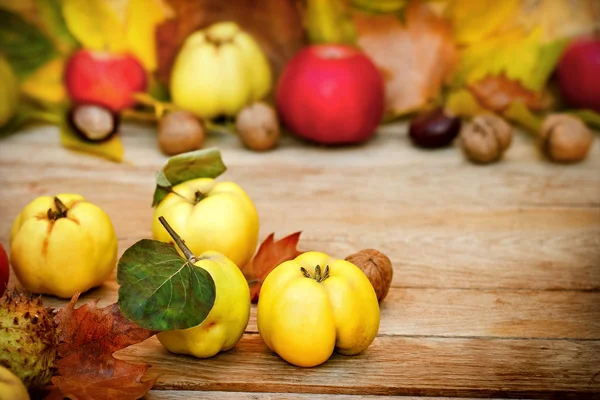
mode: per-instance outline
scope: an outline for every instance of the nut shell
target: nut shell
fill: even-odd
[[[204,129],[200,121],[193,113],[183,110],[171,112],[162,117],[158,125],[158,141],[159,147],[164,154],[169,155],[175,155],[199,149],[204,145],[205,133]]]
[[[460,140],[462,150],[466,157],[470,160],[477,163],[491,163],[499,160],[505,151],[509,148],[512,141],[513,133],[513,127],[502,118],[492,114],[483,114],[477,116],[461,131]]]
[[[256,151],[265,151],[274,148],[278,143],[280,136],[279,122],[276,113],[273,108],[263,102],[257,102],[246,107],[238,114],[236,122],[236,128],[240,138],[246,147]]]
[[[577,162],[586,158],[593,141],[593,135],[587,127],[579,118],[566,114],[550,114],[544,119],[540,133],[541,147],[546,156],[552,160],[558,162]]]
[[[366,274],[374,289],[378,300],[381,301],[386,297],[392,282],[393,274],[393,268],[390,259],[384,254],[374,249],[364,249],[345,258],[345,260],[359,267]]]
[[[102,142],[110,139],[117,133],[120,122],[120,115],[103,106],[94,104],[79,104],[72,107],[67,114],[67,121],[72,130],[83,139],[89,142]]]

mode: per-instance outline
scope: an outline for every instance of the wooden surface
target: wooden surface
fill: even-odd
[[[159,376],[147,399],[311,399],[329,395],[335,399],[356,399],[363,395],[451,397],[550,398],[571,395],[580,398],[600,396],[600,147],[598,137],[586,162],[575,165],[555,165],[543,160],[529,138],[519,134],[502,163],[478,167],[467,162],[456,147],[437,151],[420,151],[409,145],[404,124],[387,125],[365,146],[341,149],[324,149],[287,138],[276,151],[260,154],[244,150],[233,136],[211,137],[206,146],[220,146],[228,171],[219,179],[239,182],[255,202],[261,218],[260,239],[275,231],[276,238],[301,229],[300,249],[324,251],[340,258],[368,246],[385,252],[394,264],[394,279],[389,295],[382,304],[380,335],[363,355],[352,357],[337,355],[318,368],[306,369],[290,366],[266,348],[256,330],[255,308],[243,338],[233,350],[204,360],[169,354],[154,337],[117,353],[118,358],[152,364],[147,376]],[[155,173],[166,159],[156,148],[155,132],[147,127],[127,126],[122,130],[128,163],[118,164],[61,149],[56,128],[43,126],[0,140],[0,241],[8,248],[10,225],[22,207],[38,195],[77,192],[103,208],[114,221],[121,253],[138,239],[150,237],[151,203]],[[97,297],[104,306],[117,300],[117,284],[112,280],[81,297],[81,302]],[[46,296],[45,304],[59,306],[65,302]]]

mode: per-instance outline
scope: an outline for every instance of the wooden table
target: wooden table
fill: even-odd
[[[529,138],[519,134],[502,163],[479,167],[465,161],[457,147],[436,151],[417,150],[408,143],[405,125],[400,123],[383,128],[366,146],[342,149],[324,149],[287,138],[276,151],[260,154],[244,150],[234,136],[211,137],[206,146],[220,146],[228,171],[220,178],[239,182],[254,200],[261,218],[260,241],[273,231],[277,238],[301,229],[301,250],[319,250],[341,257],[363,248],[373,247],[389,255],[394,265],[393,287],[382,305],[380,334],[364,354],[354,357],[335,355],[319,368],[303,369],[289,365],[266,348],[257,332],[254,308],[246,334],[233,350],[205,360],[168,354],[154,337],[117,353],[118,358],[152,364],[149,374],[160,375],[148,399],[257,398],[315,399],[318,394],[341,394],[332,398],[351,399],[366,394],[389,395],[485,397],[553,397],[574,394],[578,397],[600,396],[600,145],[597,137],[588,160],[578,165],[556,165],[543,160]],[[119,164],[65,150],[60,145],[55,127],[39,127],[0,140],[1,185],[0,210],[0,239],[7,247],[11,223],[22,207],[39,195],[76,191],[103,208],[112,218],[118,235],[120,253],[141,238],[150,237],[151,205],[155,173],[166,159],[157,149],[154,129],[127,125],[122,131],[128,163]],[[117,300],[115,279],[81,297],[81,302],[100,297],[102,306]],[[59,306],[65,302],[46,297],[46,304]]]

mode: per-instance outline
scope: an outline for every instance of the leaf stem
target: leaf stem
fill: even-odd
[[[180,249],[184,254],[188,261],[195,263],[198,259],[187,246],[182,238],[176,233],[163,216],[159,216],[159,220],[164,227]]]

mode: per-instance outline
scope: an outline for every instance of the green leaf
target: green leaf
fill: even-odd
[[[124,151],[123,146],[118,134],[116,134],[106,141],[98,142],[92,142],[86,141],[74,132],[68,123],[63,120],[60,124],[60,137],[62,145],[67,148],[76,151],[88,153],[97,156],[105,158],[112,161],[121,162],[123,158]]]
[[[504,112],[504,116],[509,120],[519,125],[530,132],[536,134],[540,132],[542,124],[542,118],[532,113],[529,109],[523,102],[519,101],[514,101]]]
[[[74,36],[69,31],[62,13],[62,9],[61,0],[35,0],[36,6],[41,18],[43,25],[52,36],[62,49],[63,53],[67,54],[79,45]]]
[[[19,79],[23,79],[54,58],[59,54],[53,43],[34,26],[25,21],[20,15],[11,12],[4,9],[0,9],[0,51],[4,54],[11,65],[15,74]]]
[[[186,181],[199,178],[216,178],[227,170],[222,161],[220,151],[216,148],[208,148],[184,153],[169,158],[156,177],[157,183],[156,189],[154,194],[152,206],[158,205],[171,190],[172,187]]]
[[[216,295],[216,288],[211,274],[181,257],[173,245],[155,240],[142,239],[126,250],[118,262],[117,281],[119,285],[118,303],[123,315],[145,329],[162,331],[191,328],[202,323],[213,307]]]
[[[568,113],[578,117],[592,129],[600,129],[600,114],[590,109],[581,109],[577,110],[565,111]]]

